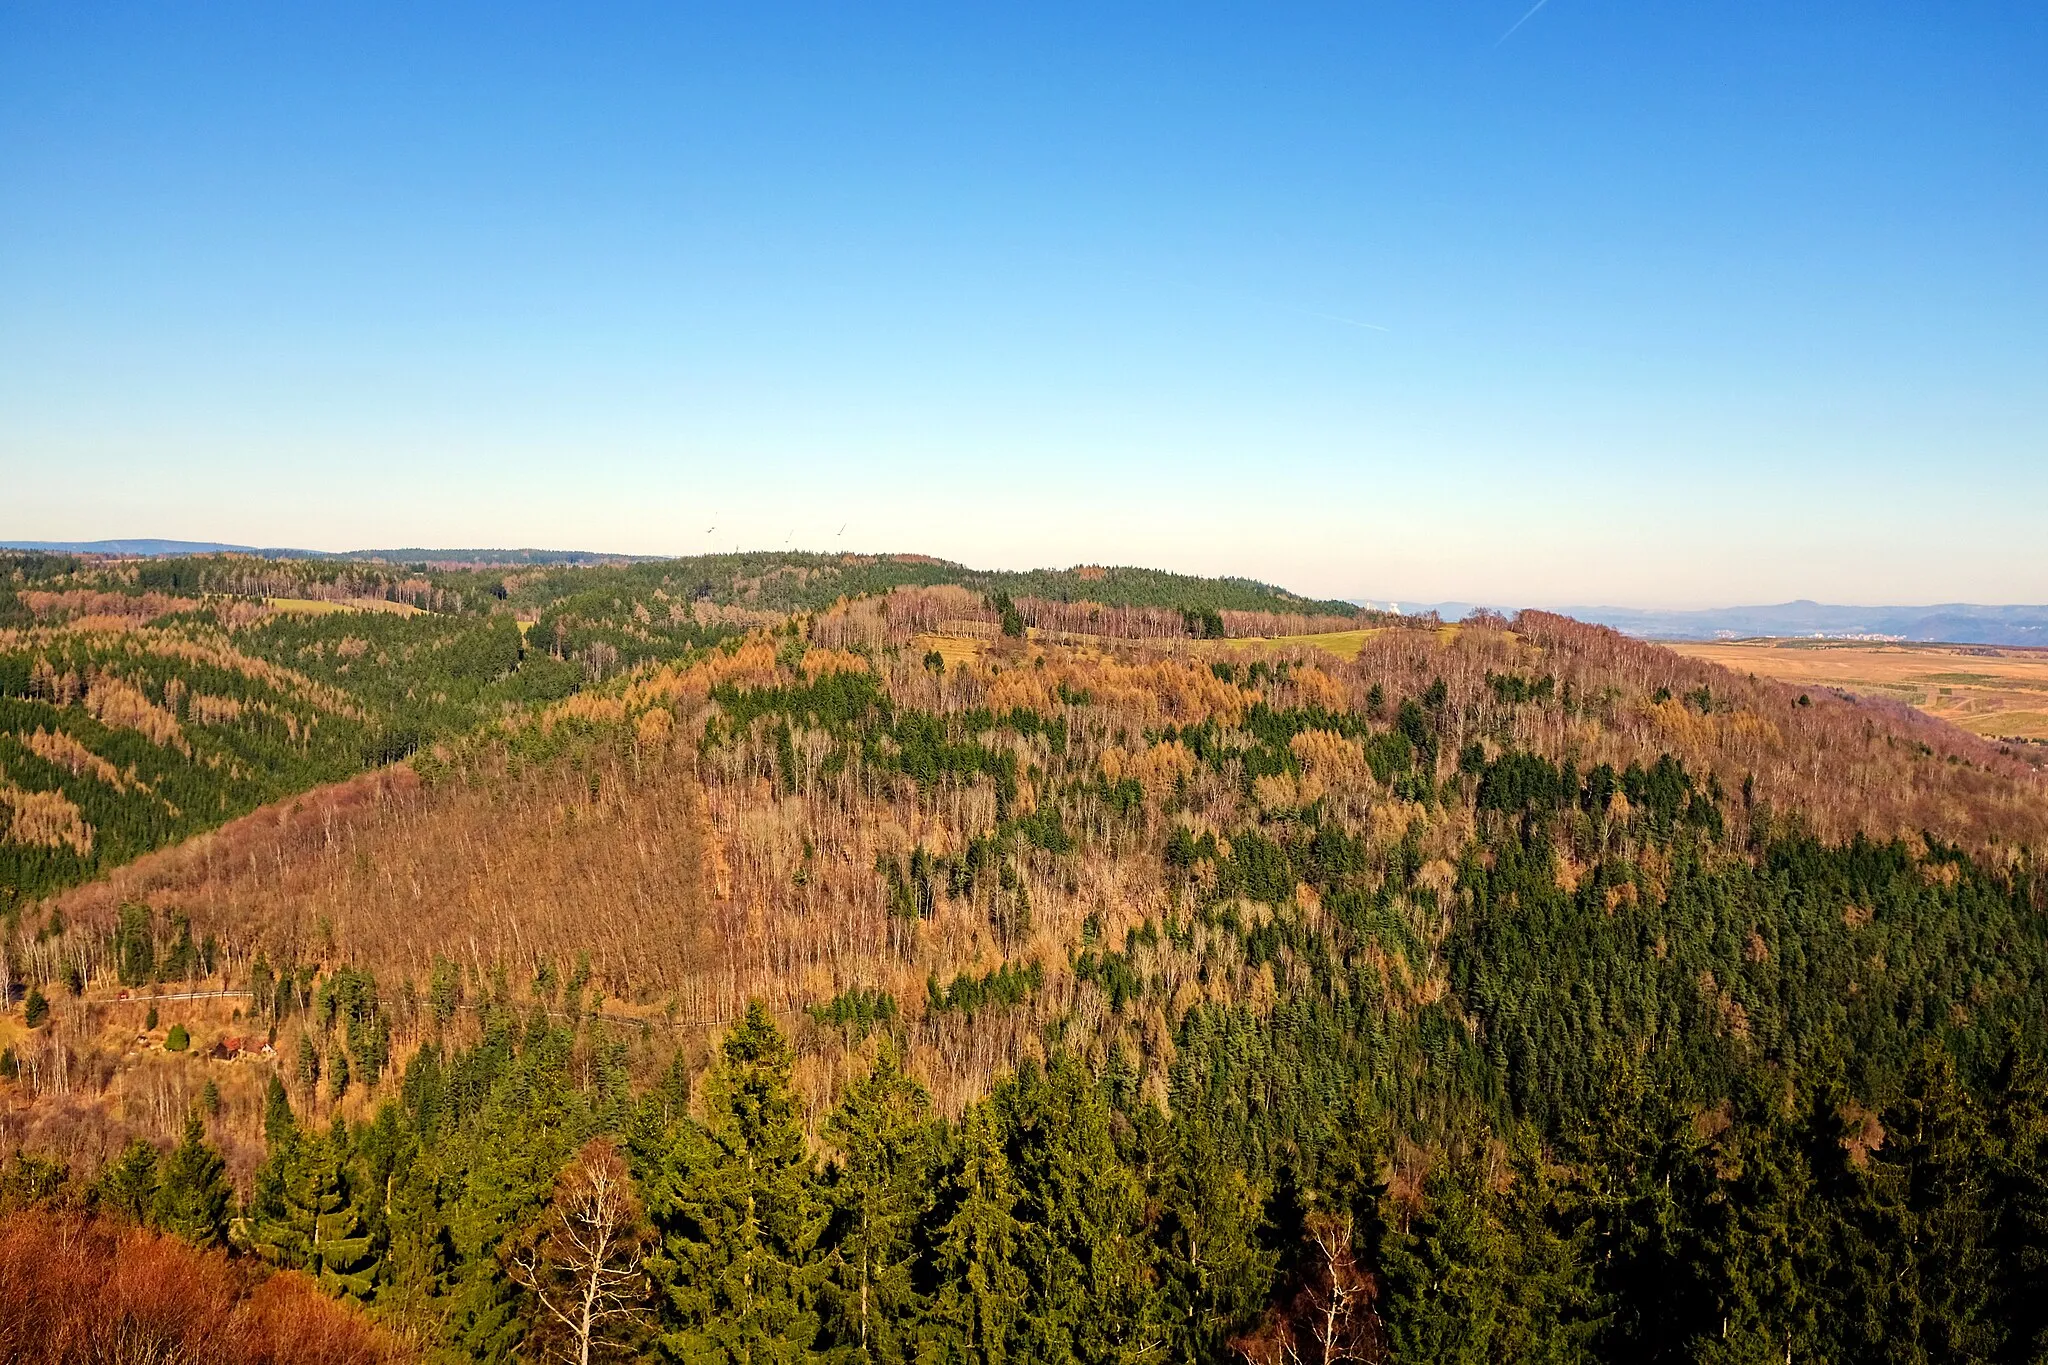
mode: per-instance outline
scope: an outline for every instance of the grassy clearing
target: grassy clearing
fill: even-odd
[[[273,610],[308,615],[326,615],[364,611],[406,616],[420,615],[423,609],[411,604],[375,598],[354,598],[343,601],[304,598],[270,597],[264,600]]]
[[[265,604],[274,610],[309,615],[321,615],[338,614],[354,610],[349,606],[339,602],[315,599],[270,597],[265,599]]]
[[[1385,628],[1372,628],[1320,634],[1274,637],[1251,637],[1221,641],[1221,646],[1233,653],[1255,648],[1310,648],[1322,650],[1347,660],[1356,658],[1369,638],[1384,632]]]
[[[971,636],[929,634],[916,636],[915,646],[920,654],[936,652],[940,655],[949,669],[972,662],[980,657],[989,647],[989,640]]]

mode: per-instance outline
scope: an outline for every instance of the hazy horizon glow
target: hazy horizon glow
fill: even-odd
[[[2048,101],[2048,11],[2023,7],[1651,7],[1509,0],[1420,8],[937,11],[891,8],[458,7],[16,6],[0,12],[0,537],[60,540],[145,536],[319,548],[534,545],[670,555],[747,548],[922,552],[991,568],[1105,562],[1257,577],[1322,597],[1679,607],[1786,601],[2048,602]]]

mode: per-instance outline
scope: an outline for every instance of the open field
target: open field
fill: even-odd
[[[275,610],[310,615],[322,615],[358,611],[373,611],[403,616],[422,615],[421,609],[413,604],[376,598],[354,598],[342,600],[284,597],[266,597],[266,604]]]
[[[1319,634],[1273,637],[1255,637],[1232,639],[1220,642],[1223,647],[1234,652],[1250,648],[1267,646],[1296,647],[1319,649],[1344,659],[1355,659],[1368,639],[1382,632],[1383,628],[1374,628]]]
[[[2048,650],[2009,647],[1876,643],[1801,639],[1672,644],[1675,652],[1794,685],[1835,688],[1897,699],[1985,737],[2048,741]]]

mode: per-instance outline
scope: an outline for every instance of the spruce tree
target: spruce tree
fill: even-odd
[[[231,1192],[222,1156],[206,1142],[204,1125],[196,1111],[188,1114],[181,1143],[164,1164],[153,1206],[156,1226],[199,1247],[219,1245],[226,1239]]]
[[[1062,1052],[1042,1070],[1030,1067],[998,1090],[996,1097],[1020,1191],[1019,1214],[1025,1226],[1025,1261],[1034,1268],[1032,1291],[1018,1329],[1025,1358],[1103,1363],[1157,1359],[1169,1333],[1145,1238],[1143,1187],[1119,1154],[1112,1136],[1110,1110],[1094,1078],[1077,1058]]]
[[[1395,1360],[1423,1365],[1482,1365],[1496,1358],[1503,1325],[1506,1257],[1482,1171],[1469,1159],[1440,1164],[1423,1183],[1423,1208],[1410,1217],[1395,1209],[1377,1255],[1387,1287],[1386,1322]]]
[[[326,1292],[360,1299],[368,1297],[374,1280],[373,1238],[355,1202],[347,1165],[346,1141],[338,1118],[335,1131],[327,1140],[313,1144],[309,1180],[305,1187],[311,1195],[306,1209],[311,1227],[311,1267]]]
[[[267,1147],[275,1149],[296,1135],[296,1122],[287,1093],[280,1078],[273,1072],[268,1079],[265,1092],[264,1119],[264,1134]]]
[[[2031,1052],[2014,1052],[2004,1061],[1996,1092],[1997,1155],[1993,1169],[1993,1200],[1997,1215],[1993,1246],[1999,1314],[2006,1331],[2006,1359],[2035,1361],[2048,1360],[2048,1071]]]
[[[1902,1255],[1885,1308],[1887,1356],[1901,1360],[1990,1358],[1999,1347],[2003,1335],[1991,1309],[1994,1272],[1987,1135],[1980,1104],[1959,1081],[1951,1055],[1937,1043],[1927,1043],[1915,1061],[1904,1096],[1883,1114],[1885,1141],[1871,1157],[1881,1224]]]
[[[763,1005],[756,1000],[727,1037],[706,1098],[711,1120],[708,1130],[688,1121],[673,1125],[645,1181],[648,1213],[659,1235],[658,1249],[646,1260],[664,1322],[659,1346],[670,1359],[689,1362],[742,1362],[753,1365],[808,1359],[818,1333],[817,1290],[821,1278],[817,1248],[826,1218],[790,1084],[792,1054]]]
[[[367,1297],[372,1281],[371,1237],[351,1197],[346,1163],[347,1131],[337,1118],[335,1130],[325,1137],[308,1137],[285,1127],[257,1177],[243,1236],[254,1251],[273,1264],[313,1274],[330,1293]]]
[[[915,1238],[920,1218],[931,1202],[930,1184],[938,1131],[931,1117],[929,1096],[921,1084],[904,1074],[894,1048],[885,1046],[871,1072],[852,1085],[824,1125],[824,1134],[842,1154],[827,1193],[833,1212],[826,1332],[854,1361],[901,1362],[908,1358],[920,1303],[912,1281],[916,1265]]]
[[[1212,1127],[1200,1118],[1184,1121],[1184,1133],[1165,1170],[1158,1260],[1179,1357],[1191,1359],[1228,1359],[1228,1339],[1252,1323],[1263,1307],[1274,1276],[1276,1257],[1262,1245],[1263,1190],[1249,1181],[1240,1162],[1227,1159]]]
[[[393,1180],[387,1221],[388,1238],[377,1296],[379,1307],[404,1322],[438,1328],[447,1317],[448,1276],[455,1260],[436,1183],[423,1158],[404,1164]]]
[[[315,1097],[321,1072],[321,1055],[317,1045],[309,1032],[302,1032],[299,1036],[296,1052],[295,1067],[295,1078],[304,1089],[309,1100]]]
[[[1022,1261],[1025,1233],[1015,1214],[1019,1195],[992,1109],[985,1103],[970,1111],[964,1121],[957,1169],[948,1185],[946,1219],[939,1231],[931,1262],[937,1286],[921,1336],[918,1360],[935,1365],[997,1365],[1026,1360],[1017,1341],[1017,1324],[1029,1283]]]
[[[152,1218],[157,1191],[160,1155],[155,1147],[144,1139],[136,1138],[129,1143],[119,1158],[108,1164],[93,1187],[96,1200],[101,1208],[116,1210],[137,1222],[145,1222]]]

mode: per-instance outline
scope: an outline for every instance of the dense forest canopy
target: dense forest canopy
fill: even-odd
[[[1552,615],[1442,623],[1364,617],[1254,584],[1115,570],[992,576],[912,557],[740,556],[613,566],[470,569],[219,559],[124,563],[19,557],[0,607],[0,701],[13,829],[6,969],[15,999],[0,1058],[6,1216],[166,1234],[230,1265],[302,1275],[422,1358],[898,1361],[2041,1360],[2048,1345],[2048,789],[2028,761],[1902,708],[1748,679]]]

